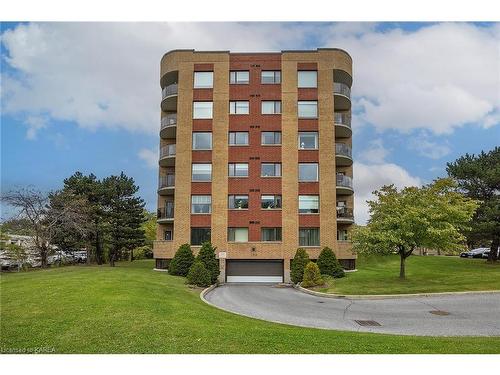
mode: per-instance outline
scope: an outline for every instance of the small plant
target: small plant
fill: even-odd
[[[202,287],[210,286],[211,282],[211,276],[209,271],[205,267],[202,261],[197,259],[191,266],[187,275],[187,279],[188,283],[194,285]]]
[[[323,285],[324,284],[324,280],[322,279],[320,270],[317,264],[313,262],[309,262],[306,266],[304,271],[302,284],[300,285],[307,288],[312,287],[319,285]]]
[[[210,281],[212,285],[216,282],[220,272],[219,267],[219,262],[215,255],[216,249],[209,241],[203,243],[199,252],[196,259],[201,261],[210,275]]]
[[[301,282],[303,280],[304,270],[309,261],[309,257],[306,251],[302,248],[298,248],[295,255],[291,265],[291,274],[290,274],[292,282],[296,284]]]
[[[344,270],[343,270],[332,249],[328,247],[322,248],[322,250],[318,258],[317,263],[318,266],[322,275],[327,275],[332,276],[336,278],[340,278],[345,276]]]
[[[172,275],[187,276],[190,268],[194,262],[194,256],[191,249],[189,244],[182,244],[176,252],[174,257],[169,264],[168,272]]]
[[[140,259],[145,259],[152,258],[153,256],[152,250],[150,246],[146,245],[138,247],[137,247],[133,249],[133,259],[139,260]]]

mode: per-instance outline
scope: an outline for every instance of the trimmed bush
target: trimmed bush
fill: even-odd
[[[189,244],[182,244],[176,252],[174,257],[169,264],[168,272],[172,275],[187,276],[190,268],[194,262],[194,256]]]
[[[153,253],[151,247],[146,245],[145,246],[137,247],[133,249],[133,258],[138,260],[141,259],[148,259],[153,257]]]
[[[317,263],[318,266],[322,275],[327,275],[332,276],[336,278],[340,278],[345,276],[344,272],[332,249],[328,247],[322,248],[322,250],[318,258]]]
[[[187,279],[188,283],[194,285],[202,287],[210,286],[211,282],[211,276],[209,271],[205,267],[202,261],[197,259],[191,266],[187,275]]]
[[[322,279],[320,270],[317,264],[313,262],[309,262],[304,269],[303,280],[300,285],[306,288],[313,287],[315,286],[324,284],[324,280]]]
[[[295,255],[291,265],[291,273],[290,275],[292,282],[296,284],[301,282],[303,280],[304,270],[309,261],[309,257],[306,251],[302,248],[298,248]]]
[[[201,261],[210,275],[210,281],[212,285],[216,282],[220,272],[219,267],[219,262],[216,257],[215,252],[217,248],[213,246],[209,241],[203,243],[199,252],[196,259]]]

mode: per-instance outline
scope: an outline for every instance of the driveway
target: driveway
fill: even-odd
[[[220,308],[247,316],[270,321],[300,326],[328,329],[406,335],[437,336],[500,336],[500,293],[485,293],[424,297],[414,297],[393,299],[363,300],[334,299],[315,296],[303,293],[291,287],[281,287],[270,285],[240,284],[226,284],[211,291],[204,297],[208,302]]]

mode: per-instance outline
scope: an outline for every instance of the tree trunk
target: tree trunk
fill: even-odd
[[[112,250],[110,254],[109,255],[110,266],[113,267],[115,266],[115,252],[116,254],[115,250]]]
[[[102,252],[100,236],[100,233],[97,229],[96,234],[96,244],[95,242],[96,250],[96,261],[98,265],[102,265],[103,261],[102,256]]]
[[[133,254],[133,250],[131,249],[129,253],[129,260],[131,263],[134,259]]]
[[[44,245],[43,244],[40,250],[41,266],[41,268],[47,268],[48,263],[47,256],[47,251],[44,247]]]
[[[399,278],[401,279],[405,279],[405,256],[404,252],[400,252],[400,273]]]
[[[500,244],[500,239],[497,237],[495,237],[492,242],[490,249],[490,251],[487,262],[492,263],[493,263],[497,262],[498,258],[498,248]]]

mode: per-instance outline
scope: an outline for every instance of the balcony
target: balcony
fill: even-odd
[[[351,121],[351,114],[348,112],[334,112],[335,138],[348,138],[352,136]]]
[[[337,207],[337,222],[340,223],[344,223],[349,224],[354,223],[354,217],[353,210],[349,208],[345,207]]]
[[[351,94],[351,89],[347,84],[338,82],[334,82],[334,109],[344,111],[350,110],[351,106],[351,102],[350,98]]]
[[[157,210],[157,223],[168,223],[173,221],[174,219],[174,202],[167,201],[169,202],[165,202],[165,207],[159,208]]]
[[[159,165],[163,167],[175,166],[176,145],[174,144],[170,144],[161,148],[160,151]]]
[[[159,177],[158,194],[161,195],[173,195],[175,190],[175,174],[167,174],[167,175]]]
[[[161,109],[166,112],[172,112],[177,110],[178,83],[173,83],[164,87],[162,90],[162,96]]]
[[[339,166],[351,166],[353,163],[352,155],[352,151],[350,147],[348,145],[341,143],[336,143],[336,151],[335,155],[336,165]]]
[[[354,193],[352,179],[351,177],[340,174],[336,174],[336,191],[337,195],[351,195]]]
[[[175,138],[176,136],[177,119],[177,115],[178,114],[174,113],[172,114],[168,114],[161,119],[160,137],[165,139],[168,138]]]

